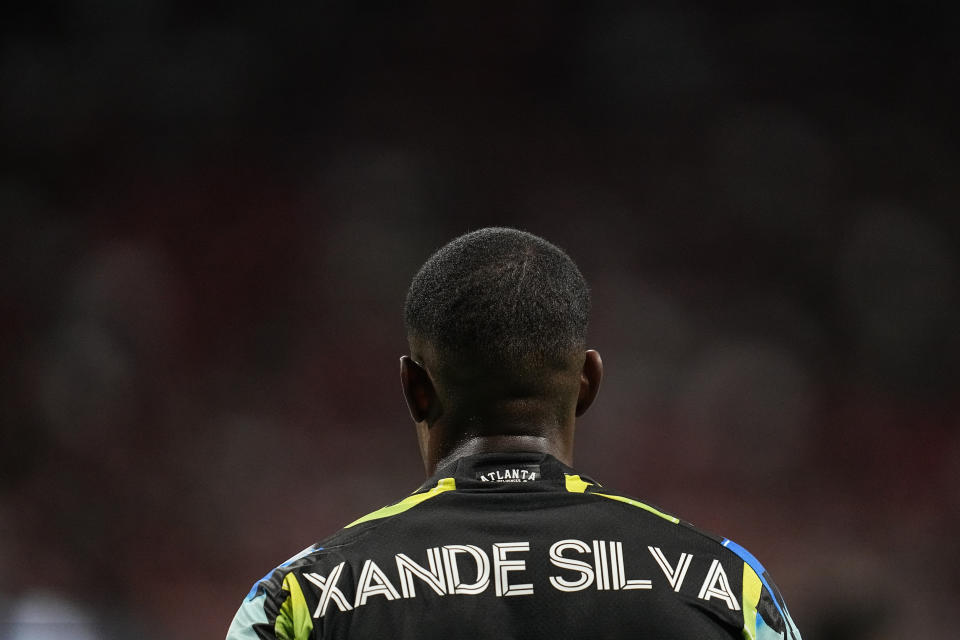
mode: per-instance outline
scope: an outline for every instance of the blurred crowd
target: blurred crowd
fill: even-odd
[[[960,189],[957,132],[960,10],[885,3],[880,8],[747,5],[735,10],[682,1],[662,10],[610,3],[521,2],[500,10],[482,3],[312,3],[308,6],[232,3],[212,9],[160,0],[63,1],[7,8],[0,29],[0,213],[0,639],[97,638],[193,639],[220,637],[251,584],[270,568],[344,524],[415,489],[423,474],[397,378],[404,342],[401,309],[409,279],[432,251],[459,233],[490,224],[525,228],[564,247],[594,288],[591,345],[603,353],[607,374],[598,402],[578,427],[578,467],[602,481],[742,543],[769,567],[807,639],[879,640],[952,635],[948,612],[960,595],[954,537],[960,522]]]

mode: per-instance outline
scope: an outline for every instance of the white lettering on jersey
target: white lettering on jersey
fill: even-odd
[[[623,543],[619,541],[592,540],[592,546],[578,539],[567,539],[556,542],[550,548],[549,555],[552,565],[577,572],[581,575],[577,580],[569,580],[560,576],[549,576],[550,585],[559,590],[569,592],[579,591],[585,589],[595,582],[597,590],[644,590],[652,588],[652,581],[648,579],[628,579],[625,574]],[[593,565],[586,562],[566,557],[562,554],[569,549],[581,553],[593,553],[594,559]]]
[[[659,547],[648,546],[648,549],[665,575],[669,583],[675,592],[679,592],[692,559],[692,554],[681,553],[676,567],[671,567],[662,551]]]
[[[489,584],[490,568],[489,558],[483,550],[473,545],[446,545],[442,547],[444,567],[447,575],[448,593],[465,594],[479,594],[486,590]],[[456,556],[463,553],[468,554],[473,558],[476,564],[476,581],[471,584],[462,584],[460,576]]]
[[[331,572],[328,578],[315,573],[307,573],[303,576],[320,589],[319,603],[313,615],[314,618],[323,617],[331,600],[336,604],[340,611],[349,611],[353,608],[349,603],[343,593],[336,585],[346,563],[341,561]]]
[[[399,594],[388,578],[374,561],[368,559],[364,563],[358,583],[354,606],[355,608],[366,604],[368,597],[372,595],[383,595],[389,600],[394,600],[400,598]]]
[[[477,477],[482,481],[487,482],[531,482],[537,480],[537,472],[525,469],[503,469],[481,474]]]
[[[511,542],[507,543],[497,543],[493,544],[494,556],[493,560],[496,596],[508,596],[529,595],[534,593],[533,584],[520,584],[510,585],[508,581],[508,572],[524,571],[527,565],[523,559],[507,560],[506,554],[512,552],[529,551],[530,547],[529,542]]]
[[[579,591],[588,587],[594,582],[595,576],[593,568],[589,563],[564,557],[563,553],[568,550],[574,550],[580,553],[590,553],[590,546],[584,542],[576,539],[566,539],[555,542],[549,549],[549,557],[552,564],[560,568],[578,572],[581,576],[575,580],[568,580],[559,576],[549,576],[550,585],[561,591],[570,592]]]
[[[613,588],[619,590],[623,590],[652,589],[652,581],[648,579],[627,579],[625,576],[624,564],[623,543],[619,541],[610,541],[610,547],[611,567],[613,576],[612,583]]]
[[[730,587],[728,578],[719,560],[714,559],[698,595],[699,599],[708,600],[714,597],[718,598],[726,602],[729,609],[736,611],[741,609]]]
[[[593,539],[592,544],[597,579],[596,580],[597,590],[608,590],[610,586],[609,579],[605,545],[603,541]]]
[[[440,548],[434,547],[427,550],[429,570],[416,563],[404,554],[400,553],[395,556],[402,593],[404,598],[413,598],[416,594],[414,586],[414,576],[418,577],[438,594],[442,596],[446,594],[446,577],[444,573]]]
[[[419,581],[422,596],[432,591],[437,596],[483,594],[494,583],[495,597],[534,596],[536,582],[526,561],[532,544],[528,541],[492,543],[491,554],[473,544],[453,544],[425,549],[426,563],[422,565],[404,553],[395,553],[396,577],[389,575],[372,559],[364,560],[358,572],[342,560],[325,576],[315,572],[304,572],[302,577],[316,588],[318,601],[313,617],[320,618],[326,615],[332,602],[341,612],[349,612],[367,605],[373,596],[383,596],[385,602],[416,598]],[[550,586],[558,591],[570,593],[595,588],[598,592],[654,589],[653,579],[627,578],[624,542],[615,540],[583,540],[568,538],[553,543],[549,548],[548,562],[559,570],[559,574],[546,576]],[[733,612],[741,608],[719,559],[713,559],[696,597],[704,601],[719,599]],[[693,553],[680,553],[675,565],[671,565],[661,547],[647,546],[648,551],[673,591],[679,593],[692,564]],[[342,590],[338,584],[345,574],[356,581]],[[520,583],[519,572],[528,579]]]

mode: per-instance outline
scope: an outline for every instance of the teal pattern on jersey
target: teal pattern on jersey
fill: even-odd
[[[246,598],[240,607],[227,632],[226,640],[260,640],[255,631],[255,625],[265,625],[269,623],[264,606],[266,595],[262,590],[258,596]],[[259,581],[254,587],[254,592],[258,589]]]

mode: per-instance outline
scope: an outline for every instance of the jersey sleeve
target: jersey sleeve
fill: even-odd
[[[277,569],[269,576],[255,585],[238,610],[227,632],[226,640],[308,640],[313,630],[313,618],[296,574],[292,571]]]
[[[253,585],[234,617],[227,632],[226,640],[308,640],[313,630],[313,619],[294,568],[297,561],[320,548],[312,545],[271,571]]]
[[[733,551],[743,562],[742,570],[743,636],[744,640],[802,640],[800,633],[791,617],[784,600],[769,574],[754,556],[741,546],[729,540],[724,540],[723,545]]]
[[[252,597],[247,597],[241,605],[234,617],[227,632],[226,640],[278,640],[273,627],[269,622],[266,610],[266,592],[262,592]]]

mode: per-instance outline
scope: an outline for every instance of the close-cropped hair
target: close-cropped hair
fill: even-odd
[[[509,228],[491,227],[471,232],[454,239],[431,256],[414,277],[407,294],[404,315],[408,336],[428,341],[443,353],[466,355],[499,364],[521,361],[561,365],[574,351],[584,348],[590,308],[590,293],[587,283],[573,260],[560,248],[531,233]]]

